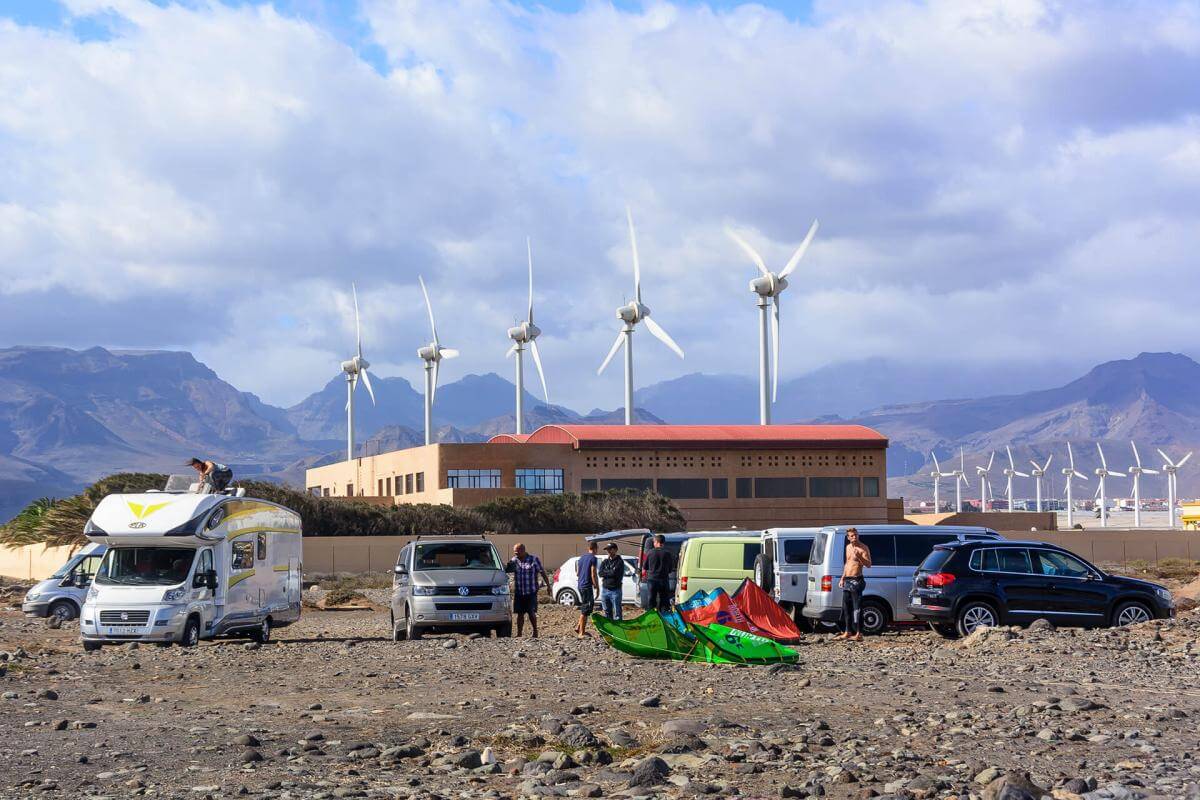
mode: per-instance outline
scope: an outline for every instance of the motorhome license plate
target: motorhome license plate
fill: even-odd
[[[451,621],[478,621],[480,618],[480,613],[464,612],[455,612],[450,614]]]
[[[124,635],[137,634],[141,632],[141,626],[135,625],[128,625],[124,626],[109,626],[106,631],[108,634],[119,635]]]

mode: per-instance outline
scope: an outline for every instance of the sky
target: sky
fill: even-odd
[[[698,371],[754,374],[758,354],[753,265],[724,232],[737,229],[778,271],[817,218],[821,229],[782,296],[782,379],[826,365],[871,357],[1013,371],[1038,362],[1081,367],[1150,350],[1188,351],[1195,339],[1194,301],[1200,290],[1200,3],[991,0],[740,2],[396,0],[186,0],[0,0],[0,345],[188,349],[234,384],[281,406],[297,402],[329,380],[355,348],[350,283],[357,283],[366,355],[377,374],[420,379],[416,350],[431,337],[417,277],[428,283],[442,344],[463,351],[441,371],[445,381],[472,372],[513,373],[505,332],[526,309],[526,236],[533,244],[536,323],[552,401],[583,409],[621,405],[621,370],[595,371],[620,327],[614,311],[634,293],[626,206],[637,224],[644,303],[687,354],[682,361],[640,327],[634,337],[637,385]]]

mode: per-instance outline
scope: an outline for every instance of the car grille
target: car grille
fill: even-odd
[[[435,608],[439,611],[484,611],[492,609],[492,602],[472,602],[450,603],[435,602]]]
[[[467,596],[471,596],[490,595],[492,588],[491,584],[481,586],[470,586],[462,587],[467,589]],[[462,596],[459,590],[460,586],[437,586],[434,593],[439,596]]]
[[[113,610],[101,610],[99,616],[99,621],[103,624],[125,625],[144,624],[148,623],[150,612],[147,610],[131,610],[127,611]]]

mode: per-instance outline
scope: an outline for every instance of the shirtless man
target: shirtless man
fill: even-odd
[[[865,586],[864,569],[872,565],[870,552],[866,545],[861,542],[856,528],[851,527],[846,530],[846,549],[843,574],[839,580],[839,587],[843,589],[843,607],[842,611],[843,631],[837,638],[845,640],[862,641],[861,624],[862,599]]]

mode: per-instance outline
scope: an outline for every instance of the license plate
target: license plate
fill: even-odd
[[[923,604],[922,597],[914,597],[911,601],[911,605],[916,605],[918,606]]]
[[[480,618],[480,614],[476,612],[455,612],[450,614],[451,621],[478,621]]]
[[[134,625],[130,625],[128,626],[109,626],[106,631],[108,634],[119,635],[128,635],[141,633],[143,627]]]

